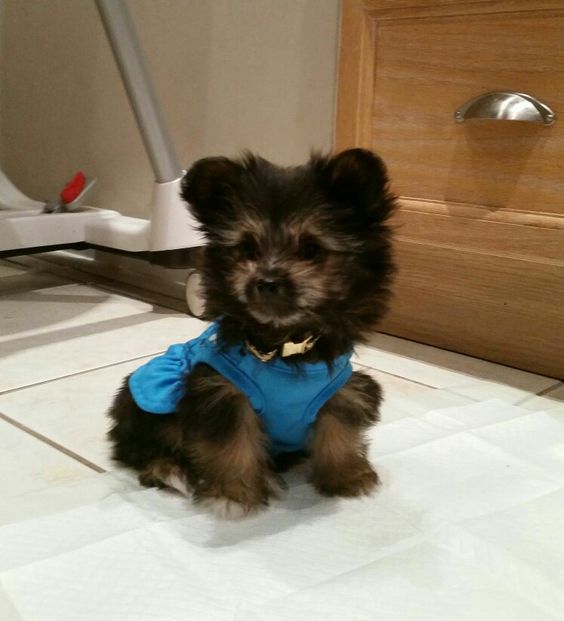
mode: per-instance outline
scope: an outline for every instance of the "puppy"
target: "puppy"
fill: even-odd
[[[370,376],[352,369],[350,359],[354,345],[367,338],[386,309],[393,267],[389,220],[395,206],[384,163],[368,150],[352,149],[332,157],[315,155],[303,166],[282,168],[250,153],[235,161],[221,157],[201,159],[190,169],[182,181],[182,195],[206,236],[202,272],[207,318],[214,322],[201,336],[185,344],[175,345],[126,379],[109,412],[113,424],[109,433],[115,460],[138,470],[142,485],[174,487],[186,493],[189,488],[196,502],[208,501],[226,515],[244,515],[266,506],[278,494],[277,474],[302,459],[309,458],[311,482],[322,495],[352,497],[370,493],[379,481],[366,455],[365,430],[377,422],[382,390]]]

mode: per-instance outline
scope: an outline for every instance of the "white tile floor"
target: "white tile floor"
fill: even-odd
[[[289,591],[278,591],[273,604],[257,601],[252,613],[217,618],[372,619],[370,595],[358,590],[369,580],[375,586],[383,581],[391,590],[405,588],[399,607],[386,611],[383,598],[380,619],[504,619],[557,619],[563,594],[553,585],[564,584],[564,546],[550,545],[557,540],[562,544],[564,472],[564,385],[556,380],[378,334],[369,347],[360,348],[354,360],[377,378],[385,389],[385,404],[371,451],[384,479],[389,477],[398,489],[417,478],[409,493],[393,495],[385,486],[377,501],[386,518],[396,523],[385,546],[403,539],[414,543],[385,563],[376,563],[364,551],[359,559],[343,544],[345,579],[335,585],[335,592],[357,597],[353,614],[336,607],[332,617],[322,605],[333,583],[312,581],[300,571],[303,589],[288,603]],[[122,378],[145,359],[166,349],[171,343],[187,340],[201,331],[201,323],[179,313],[100,288],[21,267],[17,262],[0,262],[0,527],[0,572],[11,568],[2,564],[2,541],[16,541],[2,535],[43,516],[47,519],[73,515],[72,511],[128,492],[149,500],[147,511],[157,512],[164,496],[168,512],[180,511],[163,492],[139,492],[131,474],[116,471],[108,457],[105,412]],[[50,619],[57,621],[79,618],[71,603],[55,617],[41,616],[27,604],[25,590],[8,570],[0,587],[0,620]],[[518,607],[509,603],[519,581],[513,569],[515,562],[523,567],[529,583],[539,590],[535,596],[523,596]],[[443,585],[405,581],[407,577],[435,565],[442,565]],[[410,598],[431,590],[438,598],[428,614],[411,608]],[[465,616],[450,608],[463,580],[473,581],[473,591],[465,592],[458,605],[466,606]],[[26,551],[28,560],[17,559],[16,566],[40,567],[49,552]],[[472,559],[483,546],[491,557],[492,543],[497,551],[485,573]],[[527,531],[538,512],[554,518],[542,520],[547,532]],[[421,515],[434,537],[421,539]],[[479,454],[475,473],[457,466],[471,462]],[[81,618],[114,619],[109,611]],[[442,471],[440,487],[430,483],[439,467]],[[147,617],[131,616],[136,619],[176,619],[147,613]],[[319,533],[328,527],[320,508]],[[510,499],[519,492],[523,506]],[[441,580],[431,570],[428,581]],[[511,465],[511,477],[504,476]]]

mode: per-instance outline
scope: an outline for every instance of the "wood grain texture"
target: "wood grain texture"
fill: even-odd
[[[383,329],[389,333],[557,377],[564,376],[564,311],[564,36],[564,0],[343,0],[343,16],[336,147],[367,146],[382,155],[389,167],[394,190],[401,198],[401,207],[395,218],[399,267],[396,298]],[[514,90],[530,93],[553,108],[562,118],[551,128],[522,123],[477,121],[456,125],[452,114],[466,100],[491,90]]]
[[[357,0],[343,0],[341,7],[341,36],[338,83],[335,146],[337,151],[356,146],[370,148],[372,136],[372,101],[375,54],[375,22],[365,11],[363,4]]]
[[[508,365],[562,379],[564,375],[564,314],[558,301],[564,300],[564,266],[497,256],[493,257],[486,253],[447,248],[405,240],[397,240],[397,253],[400,271],[391,311],[381,326],[381,331]]]
[[[474,250],[494,256],[509,257],[564,266],[564,217],[547,214],[532,214],[516,212],[509,210],[492,210],[482,207],[409,200],[403,200],[393,220],[397,238],[457,249]]]
[[[558,0],[475,0],[471,1],[465,0],[361,0],[364,10],[372,16],[381,20],[390,19],[416,18],[435,16],[483,14],[494,13],[503,13],[527,11],[548,10],[558,7]]]
[[[387,161],[399,195],[433,200],[466,202],[502,208],[510,205],[513,209],[564,213],[564,121],[548,127],[528,123],[489,121],[468,121],[462,125],[454,122],[453,113],[465,101],[491,90],[515,90],[533,95],[564,116],[564,12],[466,16],[380,23],[378,30],[375,77],[372,144]]]
[[[452,215],[458,217],[477,219],[487,222],[502,222],[512,224],[520,224],[535,227],[564,230],[564,215],[551,213],[522,211],[509,208],[505,209],[498,209],[479,205],[456,202],[429,201],[402,197],[400,201],[401,210],[442,215]]]

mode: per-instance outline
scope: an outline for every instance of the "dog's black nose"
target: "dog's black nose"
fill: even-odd
[[[268,279],[262,279],[257,281],[255,286],[259,294],[272,294],[277,292],[280,286],[280,282],[276,280]]]

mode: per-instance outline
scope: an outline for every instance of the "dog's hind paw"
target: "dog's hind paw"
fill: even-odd
[[[254,486],[249,486],[242,482],[232,481],[221,486],[205,487],[196,491],[194,497],[196,503],[208,509],[215,515],[223,519],[237,520],[254,515],[266,509],[272,500],[280,497],[281,487],[278,476],[269,476]]]

